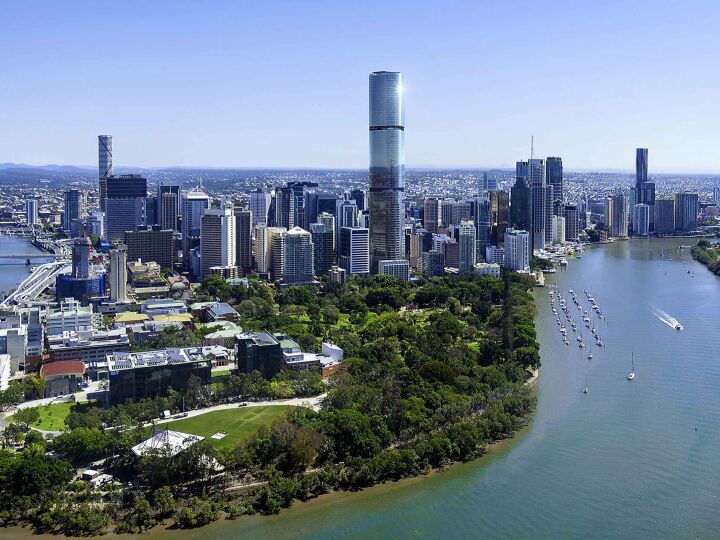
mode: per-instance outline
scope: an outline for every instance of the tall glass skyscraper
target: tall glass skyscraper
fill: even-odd
[[[404,255],[404,179],[405,165],[404,142],[405,106],[402,84],[402,75],[398,72],[379,71],[371,73],[369,77],[369,133],[370,155],[369,178],[369,235],[371,268],[372,272],[377,272],[378,261],[402,259]]]
[[[99,135],[98,139],[99,159],[98,163],[99,167],[99,199],[100,209],[104,211],[105,209],[105,201],[107,194],[107,178],[113,175],[112,137],[109,135]]]
[[[642,188],[643,183],[647,182],[648,168],[648,148],[636,148],[636,191],[637,203],[644,203],[645,201],[641,200]]]

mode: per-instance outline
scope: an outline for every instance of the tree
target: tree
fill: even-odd
[[[20,409],[13,415],[12,420],[22,426],[24,430],[27,430],[31,424],[33,424],[40,420],[40,413],[38,407],[29,407]]]
[[[166,518],[172,515],[176,509],[176,501],[169,487],[164,486],[155,491],[153,498],[153,505],[160,518]]]
[[[56,490],[69,482],[74,475],[74,471],[70,464],[54,457],[42,455],[44,453],[26,450],[15,463],[11,475],[11,483],[13,491],[16,495],[24,495],[33,496]]]

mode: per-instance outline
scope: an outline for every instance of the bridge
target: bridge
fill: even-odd
[[[0,254],[0,259],[33,259],[54,258],[63,257],[50,253],[39,253],[31,253],[25,254],[21,253],[17,254],[16,253],[6,254]]]

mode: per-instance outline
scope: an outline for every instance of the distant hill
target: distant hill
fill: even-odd
[[[83,174],[93,172],[95,169],[88,167],[82,167],[67,165],[58,165],[52,164],[35,166],[37,165],[30,165],[19,163],[0,163],[0,170],[7,170],[42,171],[65,173],[79,173]]]

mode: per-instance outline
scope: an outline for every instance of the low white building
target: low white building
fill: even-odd
[[[474,265],[474,270],[477,274],[482,275],[490,275],[499,278],[501,274],[501,267],[496,263],[478,263]]]
[[[188,448],[198,442],[202,441],[205,437],[170,430],[167,429],[156,433],[150,438],[132,447],[133,453],[138,456],[142,456],[149,452],[157,452],[166,453],[170,456],[173,456]]]

